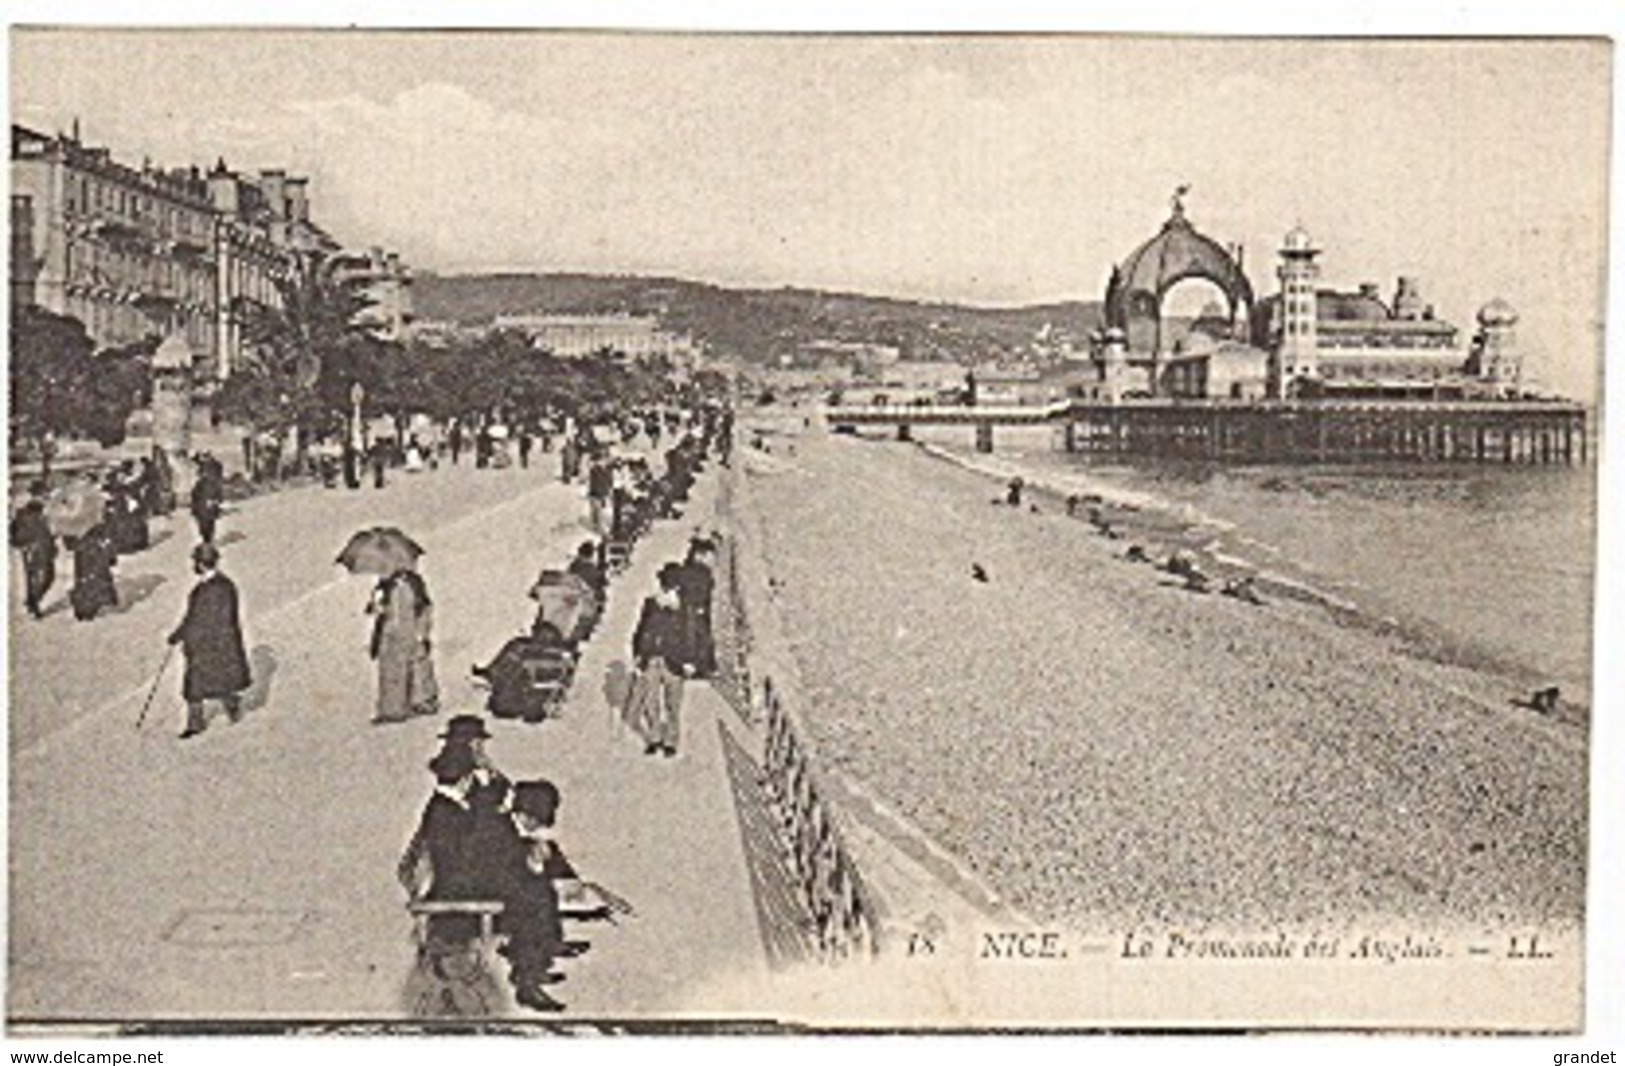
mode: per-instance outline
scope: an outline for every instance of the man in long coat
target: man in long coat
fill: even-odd
[[[44,509],[46,487],[44,481],[35,481],[30,488],[30,497],[13,517],[9,533],[12,545],[20,550],[25,574],[25,606],[30,616],[36,619],[42,618],[41,602],[54,582],[57,557],[57,544]]]
[[[207,542],[194,549],[192,556],[194,570],[200,579],[190,593],[185,617],[169,637],[169,644],[181,646],[186,660],[182,693],[187,705],[187,722],[181,738],[193,737],[205,729],[205,700],[219,699],[233,723],[241,719],[241,693],[251,685],[251,675],[240,626],[238,593],[235,584],[218,570],[219,550]]]

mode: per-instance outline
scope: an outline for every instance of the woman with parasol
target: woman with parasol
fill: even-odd
[[[439,694],[432,661],[433,603],[423,578],[416,571],[416,560],[423,550],[405,534],[389,527],[359,532],[337,559],[354,573],[378,574],[380,578],[366,610],[375,618],[369,653],[378,665],[379,686],[373,723],[380,724],[405,721],[414,716],[438,714]]]

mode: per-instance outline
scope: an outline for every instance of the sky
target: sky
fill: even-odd
[[[808,286],[991,305],[1100,297],[1112,267],[1161,226],[1175,185],[1189,184],[1188,217],[1220,243],[1241,243],[1256,290],[1274,292],[1274,252],[1287,228],[1302,223],[1321,247],[1324,281],[1344,288],[1375,280],[1389,297],[1399,274],[1416,275],[1440,315],[1468,328],[1480,305],[1499,295],[1517,307],[1531,375],[1573,396],[1595,397],[1603,308],[1611,51],[1600,41],[1335,41],[1063,36],[779,36],[502,32],[12,30],[10,83],[13,120],[54,132],[78,118],[83,137],[132,162],[281,166],[310,175],[315,216],[345,243],[397,248],[414,268],[450,273],[498,269],[660,273],[732,284]]]

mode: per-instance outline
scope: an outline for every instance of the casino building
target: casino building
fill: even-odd
[[[1399,277],[1390,305],[1373,282],[1346,291],[1320,285],[1319,249],[1302,226],[1288,231],[1276,255],[1276,292],[1257,300],[1237,246],[1226,247],[1199,232],[1186,217],[1181,195],[1174,196],[1172,213],[1159,232],[1113,269],[1105,294],[1105,326],[1090,339],[1092,371],[1076,391],[1086,398],[1116,401],[1137,396],[1248,401],[1266,399],[1484,399],[1518,396],[1521,374],[1513,308],[1498,297],[1481,308],[1472,340],[1464,347],[1459,327],[1436,316],[1415,278]],[[1169,322],[1163,315],[1164,298],[1175,285],[1192,278],[1210,281],[1225,300],[1190,323]]]

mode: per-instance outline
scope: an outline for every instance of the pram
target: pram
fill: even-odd
[[[474,666],[472,673],[490,686],[486,708],[494,717],[537,722],[556,716],[573,680],[577,659],[571,648],[545,636],[523,635],[510,639],[487,666]]]

